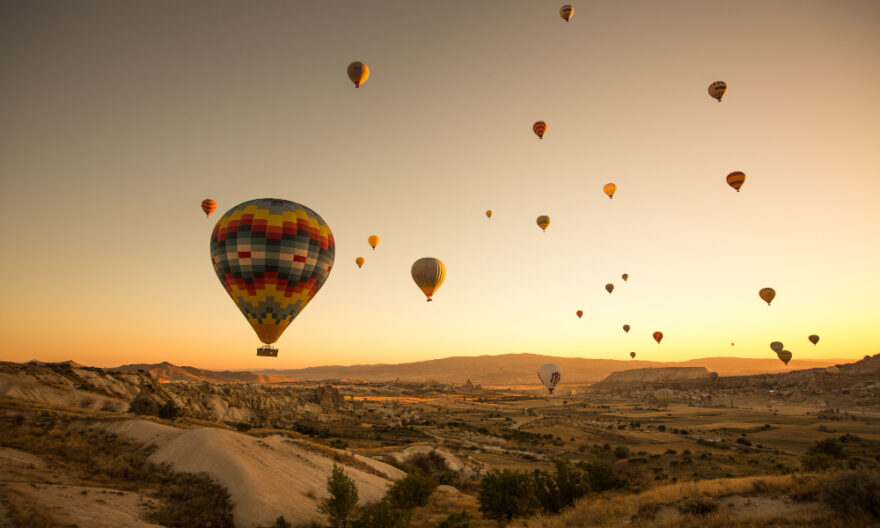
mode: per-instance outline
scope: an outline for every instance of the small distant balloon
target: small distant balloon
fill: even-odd
[[[622,328],[627,333],[629,332],[631,327],[630,326],[629,324],[624,324]]]
[[[560,15],[567,23],[572,18],[573,14],[573,9],[571,5],[564,5],[560,10]]]
[[[538,370],[538,375],[539,379],[547,388],[551,395],[556,385],[561,381],[561,368],[557,365],[553,363],[545,363],[540,366]]]
[[[708,89],[709,95],[714,98],[719,102],[721,102],[723,97],[726,92],[727,86],[724,81],[718,81],[711,83]]]
[[[609,283],[604,286],[605,290],[610,294],[612,293],[614,289],[614,285],[610,283]]]
[[[368,237],[368,242],[371,247],[372,247],[374,251],[380,241],[380,237],[376,235],[372,235]]]
[[[612,183],[608,183],[604,185],[603,190],[605,194],[610,198],[608,199],[612,199],[615,193],[617,188],[616,184]]]
[[[746,175],[740,171],[736,171],[727,175],[726,180],[729,186],[739,192],[746,179]]]
[[[759,291],[759,295],[761,299],[765,301],[769,306],[774,298],[775,298],[776,294],[775,290],[772,288],[766,287],[768,288],[763,288]]]
[[[370,74],[370,71],[367,65],[358,61],[356,61],[349,64],[347,71],[348,76],[357,88],[367,80]]]
[[[550,220],[549,216],[543,215],[538,217],[537,216],[536,222],[538,226],[543,230],[541,231],[546,231],[546,229],[549,225],[550,224]]]
[[[659,344],[663,338],[663,333],[659,331],[654,331],[653,336],[654,340]]]
[[[819,336],[814,334],[807,337],[812,344],[816,345],[819,341]]]
[[[493,214],[493,211],[491,210],[487,210],[485,213],[485,214],[487,218],[491,218]]]
[[[636,356],[636,351],[635,353],[634,351],[629,353],[630,356],[633,360]]]
[[[627,281],[629,276],[627,273],[623,273],[621,277],[624,281]]]
[[[582,310],[578,310],[577,309],[576,314],[578,317],[578,318],[582,318],[583,314],[583,312]]]
[[[355,261],[358,267],[361,268],[364,263],[365,263],[365,259],[362,257],[357,257]]]
[[[206,217],[211,215],[217,208],[217,203],[212,199],[206,199],[201,202],[201,207],[203,211],[206,215]]]
[[[542,121],[536,121],[533,125],[533,132],[540,138],[538,139],[543,139],[543,135],[547,132],[548,126],[546,122]]]
[[[786,365],[789,363],[792,358],[792,354],[791,352],[786,350],[783,350],[779,352],[778,351],[777,355],[780,360]]]
[[[411,272],[413,279],[417,285],[423,292],[427,298],[428,303],[432,301],[432,296],[443,283],[446,275],[446,269],[444,263],[438,259],[429,257],[425,257],[418,260],[412,265]]]
[[[784,347],[783,343],[778,341],[774,341],[770,343],[770,347],[773,352],[778,353],[782,351]]]

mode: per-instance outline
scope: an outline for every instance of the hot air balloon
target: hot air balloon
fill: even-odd
[[[570,21],[570,20],[573,15],[573,9],[571,5],[564,5],[560,10],[560,15],[566,22]]]
[[[538,226],[543,230],[541,231],[546,231],[546,229],[549,225],[550,224],[550,220],[549,216],[543,215],[538,217],[537,217],[536,221]]]
[[[616,191],[616,184],[612,183],[608,183],[604,185],[603,190],[605,194],[610,198],[608,199],[612,199]]]
[[[493,211],[491,210],[487,210],[485,213],[487,217],[487,218],[491,218],[493,214]]]
[[[808,339],[812,344],[816,345],[817,344],[819,340],[819,336],[814,334],[809,336],[808,335]]]
[[[533,131],[541,140],[548,129],[547,123],[543,121],[536,121],[533,125]]]
[[[217,203],[212,199],[206,199],[201,202],[201,207],[203,211],[206,215],[206,217],[210,216],[217,208]]]
[[[653,337],[658,344],[660,343],[663,338],[663,333],[659,331],[655,331],[653,334]]]
[[[775,341],[770,343],[770,347],[773,352],[778,353],[782,351],[784,347],[783,343],[778,341]]]
[[[727,87],[726,83],[722,81],[716,81],[709,85],[708,92],[710,96],[716,99],[720,102],[726,91]]]
[[[655,397],[664,407],[668,407],[668,405],[671,401],[673,397],[673,394],[671,390],[666,388],[662,388],[655,391]]]
[[[610,294],[612,293],[614,289],[614,285],[610,283],[609,283],[605,285],[605,290]]]
[[[830,374],[831,374],[835,375],[840,373],[840,368],[834,365],[830,366],[826,367],[825,371]]]
[[[627,273],[623,273],[621,277],[624,281],[627,281],[629,276]]]
[[[636,352],[633,351],[629,353],[629,354],[632,360],[633,359],[636,357]]]
[[[578,310],[577,309],[576,314],[578,317],[578,318],[582,318],[583,314],[583,312],[582,310]]]
[[[775,298],[776,294],[775,290],[772,288],[766,287],[768,288],[763,288],[759,291],[759,295],[761,299],[765,301],[769,306],[774,298]]]
[[[372,235],[368,237],[368,242],[374,251],[380,241],[380,237],[376,235]]]
[[[370,71],[367,65],[361,62],[355,61],[348,65],[347,72],[348,76],[358,89],[369,77]]]
[[[624,324],[623,327],[622,327],[625,332],[628,333],[630,329],[630,325],[628,324]]]
[[[327,223],[314,211],[300,204],[283,199],[263,198],[244,202],[227,211],[217,222],[211,236],[210,249],[212,263],[218,279],[251,325],[261,341],[267,345],[258,349],[258,355],[277,356],[277,350],[271,346],[318,292],[328,277],[334,263],[335,247],[333,235]]]
[[[786,350],[781,350],[783,351],[777,352],[778,359],[779,358],[786,366],[792,358],[792,354],[791,352]]]
[[[736,343],[732,342],[730,344],[732,347],[736,345],[734,344]]]
[[[429,257],[424,257],[414,262],[411,269],[412,277],[416,284],[425,294],[428,302],[432,302],[432,296],[443,283],[446,275],[446,269],[444,263],[438,259]]]
[[[538,370],[538,376],[540,380],[547,388],[551,394],[556,386],[561,381],[561,368],[557,365],[553,363],[545,363],[540,366]]]
[[[746,178],[745,174],[740,171],[736,171],[727,175],[726,180],[729,186],[730,186],[738,192],[744,183]]]
[[[357,257],[355,261],[358,267],[361,268],[365,261],[366,260],[362,257]]]

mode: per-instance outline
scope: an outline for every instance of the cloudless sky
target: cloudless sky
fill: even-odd
[[[796,358],[856,358],[876,352],[880,334],[880,164],[880,30],[880,3],[872,1],[597,1],[576,3],[569,24],[559,17],[560,1],[148,1],[0,1],[0,278],[0,359],[74,360],[100,366],[163,361],[209,368],[291,368],[315,365],[414,361],[447,356],[530,352],[567,356],[677,360],[708,356],[773,357],[767,343],[781,339]],[[336,264],[322,290],[280,338],[278,359],[256,358],[257,337],[216,278],[209,257],[209,237],[216,219],[238,202],[264,197],[292,199],[317,211],[332,228],[337,243]],[[429,305],[410,277],[410,265],[421,256],[438,257],[447,265],[447,280]],[[370,79],[357,90],[346,76],[346,66],[357,59],[370,65]],[[724,176],[739,169],[748,176],[740,194],[726,185]],[[705,92],[716,79],[729,83],[720,105]],[[207,221],[198,205],[209,196],[220,204]],[[756,294],[767,285],[778,291],[770,308]],[[543,141],[530,131],[536,119],[550,124]],[[541,213],[552,217],[546,234],[534,222]],[[601,190],[609,180],[619,185],[612,201]],[[373,233],[383,240],[374,252],[365,241]],[[656,329],[666,334],[660,346],[650,336]],[[812,332],[822,336],[816,348],[806,340]]]

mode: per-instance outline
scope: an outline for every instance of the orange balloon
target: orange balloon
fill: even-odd
[[[775,290],[772,288],[766,287],[768,288],[763,288],[759,291],[759,295],[761,299],[765,301],[769,306],[774,298],[775,298],[776,294]]]
[[[356,263],[359,268],[361,268],[365,261],[366,260],[362,257],[357,257],[356,259]]]
[[[217,203],[212,199],[206,199],[201,202],[201,207],[206,216],[210,216],[217,208]]]
[[[663,333],[659,331],[655,331],[653,334],[653,337],[658,344],[660,343],[663,338]]]
[[[543,121],[538,121],[533,124],[533,131],[541,140],[548,129],[547,123]]]
[[[581,318],[583,314],[583,312],[582,310],[578,310],[577,309],[576,314],[578,317],[579,318]]]

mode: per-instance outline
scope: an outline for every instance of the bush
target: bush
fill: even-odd
[[[344,528],[353,516],[358,500],[358,493],[355,483],[344,473],[343,468],[334,464],[332,473],[327,480],[327,489],[330,496],[320,504],[318,510],[327,515],[333,528]]]
[[[372,504],[362,508],[361,514],[358,519],[344,526],[352,528],[405,528],[409,527],[410,512],[405,510],[395,508],[387,497],[376,503]]]
[[[689,497],[682,500],[677,507],[678,511],[684,514],[699,515],[707,515],[714,512],[718,509],[718,505],[714,498],[698,496],[699,497]]]
[[[157,416],[159,412],[159,405],[157,402],[142,394],[140,394],[130,402],[128,412],[138,415],[146,415]]]
[[[818,454],[806,455],[801,458],[801,464],[806,471],[825,471],[834,468],[839,467],[839,462],[834,458],[826,454],[820,453]]]
[[[820,454],[824,454],[839,459],[846,458],[842,447],[833,437],[817,442],[807,450],[807,455]]]
[[[258,527],[261,528],[292,528],[291,523],[286,520],[283,516],[279,516],[274,523],[265,527]]]
[[[556,472],[554,476],[542,471],[534,471],[535,495],[543,510],[548,513],[557,513],[573,504],[575,500],[587,494],[591,488],[583,471],[573,466],[567,459],[555,459]]]
[[[485,518],[495,520],[501,524],[507,524],[515,517],[527,516],[535,512],[539,505],[535,493],[535,484],[532,475],[526,472],[516,471],[506,469],[502,471],[493,471],[485,475],[482,479],[478,497],[481,512]]]
[[[173,420],[181,415],[181,409],[172,401],[170,400],[164,404],[158,408],[157,416],[163,419]]]
[[[619,478],[613,465],[605,461],[599,460],[592,460],[590,461],[582,462],[578,465],[584,470],[586,479],[591,490],[598,492],[619,488],[625,484],[623,480]]]
[[[614,456],[619,459],[625,459],[631,456],[631,453],[628,447],[624,446],[617,446],[614,450]]]
[[[876,473],[862,470],[841,473],[828,480],[819,490],[818,494],[820,499],[831,508],[843,515],[849,517],[857,517],[862,516],[880,519],[880,476]]]
[[[417,471],[408,473],[403,479],[397,481],[388,491],[387,496],[391,504],[394,508],[409,509],[426,505],[431,495],[438,485],[434,480]]]
[[[445,519],[438,524],[437,528],[473,528],[473,526],[470,522],[470,517],[466,511],[454,514],[451,514]]]

